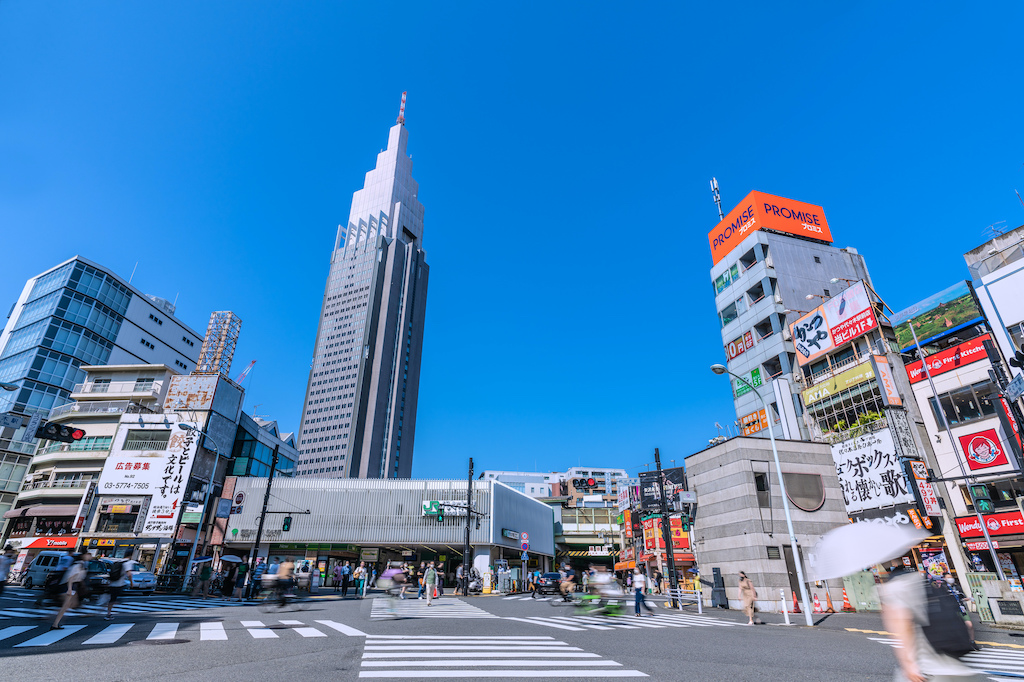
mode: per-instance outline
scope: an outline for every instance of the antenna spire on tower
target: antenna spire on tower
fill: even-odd
[[[405,119],[404,113],[405,111],[407,92],[403,92],[402,95],[400,108],[400,112],[396,122],[400,124],[404,125]]]
[[[719,213],[720,221],[724,219],[724,215],[722,211],[720,194],[718,186],[717,179],[713,177],[710,183],[713,195],[713,198]]]

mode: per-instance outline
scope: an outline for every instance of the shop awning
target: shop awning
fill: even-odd
[[[636,568],[636,561],[625,561],[623,562],[618,562],[614,564],[614,570],[618,571],[623,570],[632,570]]]
[[[592,554],[587,550],[571,550],[569,551],[561,551],[557,552],[557,557],[565,557],[580,558],[584,557],[599,558],[613,558],[619,555],[619,550],[613,550],[606,554]]]
[[[79,507],[76,505],[35,505],[11,510],[4,513],[4,518],[39,517],[55,517],[74,516],[77,512]]]
[[[64,550],[73,550],[77,543],[78,537],[71,536],[60,538],[56,537],[52,538],[40,538],[27,545],[20,548],[22,549],[41,549]]]

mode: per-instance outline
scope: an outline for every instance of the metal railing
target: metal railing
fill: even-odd
[[[856,355],[831,365],[827,369],[811,375],[810,382],[810,386],[829,378],[845,370],[868,360],[871,355]]]
[[[689,590],[681,588],[671,589],[666,591],[666,596],[671,600],[675,601],[680,611],[683,609],[684,604],[689,603],[696,603],[699,615],[703,613],[702,594],[700,590]]]
[[[29,455],[35,453],[36,443],[29,443],[7,439],[0,439],[0,450],[11,451]]]
[[[21,490],[25,491],[38,489],[55,488],[84,488],[89,482],[97,480],[93,478],[88,479],[68,480],[47,480],[31,482],[26,482]]]
[[[59,443],[54,443],[40,450],[37,455],[46,455],[57,452],[80,452],[109,451],[113,443],[109,442],[101,443],[81,441],[69,444]]]
[[[85,394],[92,393],[146,393],[153,392],[159,389],[162,385],[162,381],[137,381],[109,382],[88,382],[76,384],[71,392],[76,394],[81,393]]]
[[[67,414],[112,414],[131,413],[159,413],[159,408],[154,406],[153,408],[143,406],[128,400],[121,401],[97,401],[75,402],[53,408],[50,412],[48,418],[52,419]]]

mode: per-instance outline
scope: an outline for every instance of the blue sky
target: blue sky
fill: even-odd
[[[244,321],[233,374],[257,358],[246,401],[291,430],[298,426],[332,240],[397,115],[400,93],[408,89],[409,146],[426,213],[424,241],[431,273],[414,468],[416,477],[462,476],[469,456],[482,468],[564,469],[580,463],[641,469],[658,446],[667,464],[701,448],[733,414],[729,383],[706,369],[724,357],[712,296],[707,233],[718,220],[707,182],[717,176],[726,211],[755,189],[822,205],[838,246],[855,245],[865,256],[879,292],[897,311],[968,276],[961,254],[985,241],[981,231],[991,223],[1024,224],[1014,188],[1024,190],[1019,38],[1024,12],[1018,3],[958,4],[827,3],[784,7],[749,4],[620,3],[52,2],[0,1],[0,232],[5,250],[0,299],[13,303],[27,278],[77,253],[114,269],[148,293],[178,300],[178,317],[202,332],[211,310],[233,309]]]

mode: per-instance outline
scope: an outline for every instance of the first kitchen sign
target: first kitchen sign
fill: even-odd
[[[983,516],[984,521],[990,535],[1008,535],[1024,533],[1024,518],[1019,510]],[[983,537],[983,533],[978,520],[977,516],[956,517],[956,525],[961,538]]]

